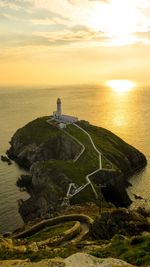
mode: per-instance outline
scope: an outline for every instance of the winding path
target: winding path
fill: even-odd
[[[70,194],[70,192],[72,185],[74,188],[74,183],[71,183],[69,186],[68,192],[67,193],[67,197],[72,197],[83,190],[87,186],[90,184],[91,187],[96,198],[97,200],[98,196],[98,195],[90,179],[91,176],[96,173],[102,170],[109,171],[114,171],[112,163],[108,160],[106,158],[97,148],[95,145],[93,140],[90,134],[81,127],[75,123],[73,123],[74,126],[78,128],[82,131],[88,136],[93,147],[96,152],[97,152],[99,160],[99,168],[94,171],[91,173],[86,175],[86,179],[87,183],[84,185],[75,190],[76,191],[72,194]],[[81,156],[84,152],[85,150],[85,146],[77,139],[73,136],[67,132],[65,131],[64,131],[65,133],[77,142],[82,146],[82,149],[78,156],[74,159],[74,162],[76,162]],[[108,161],[111,166],[111,168],[107,169],[102,167],[102,156]]]
[[[65,236],[61,238],[61,236],[57,241],[57,245],[60,244],[58,245],[64,246],[69,244],[70,243],[75,243],[80,241],[88,234],[90,227],[90,226],[93,222],[93,219],[90,217],[86,215],[80,214],[72,214],[68,215],[60,216],[57,217],[45,220],[42,221],[36,224],[29,229],[22,232],[13,236],[14,239],[20,239],[29,237],[44,229],[46,227],[48,227],[62,223],[70,221],[74,221],[75,223],[75,225],[70,229],[65,232]],[[52,239],[46,239],[46,240],[38,242],[37,241],[37,245],[41,246],[42,245],[50,244],[50,242],[55,243],[50,240]]]
[[[98,195],[94,187],[92,181],[91,183],[90,177],[96,173],[102,170],[110,172],[111,171],[115,171],[114,167],[113,169],[113,164],[103,155],[101,151],[98,150],[90,134],[76,123],[72,123],[72,124],[86,134],[90,140],[91,143],[94,149],[98,155],[99,163],[99,168],[92,172],[86,175],[86,181],[87,183],[77,188],[76,187],[74,183],[70,183],[69,186],[66,196],[68,200],[83,190],[90,184],[91,187],[96,199],[98,198]],[[83,143],[82,143],[75,137],[66,131],[64,129],[63,132],[79,144],[82,148],[78,155],[73,159],[73,162],[77,162],[81,156],[85,151],[85,147]],[[102,157],[110,164],[111,168],[103,168],[102,163]],[[53,118],[50,119],[46,121],[50,124],[52,124],[51,121],[54,120],[58,122],[60,122],[60,121]],[[70,193],[72,188],[74,188],[74,193]],[[57,125],[56,127],[58,127]],[[65,200],[66,202],[66,199]]]

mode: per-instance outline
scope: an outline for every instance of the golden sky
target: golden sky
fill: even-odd
[[[93,83],[101,83],[104,81],[114,79],[128,79],[143,83],[149,83],[150,57],[150,0],[0,0],[0,85],[57,85],[70,84]]]

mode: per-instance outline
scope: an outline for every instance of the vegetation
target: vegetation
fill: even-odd
[[[43,229],[42,231],[38,232],[35,234],[27,238],[28,242],[37,242],[43,240],[45,240],[52,237],[61,235],[62,234],[67,230],[73,227],[74,223],[75,222],[66,222],[62,224],[56,225],[49,227]]]
[[[123,236],[116,235],[113,239],[112,239],[110,244],[104,248],[100,248],[100,249],[90,254],[102,258],[112,257],[121,259],[126,261],[132,264],[137,265],[139,266],[144,265],[144,266],[149,265],[150,261],[150,252],[149,254],[150,248],[150,235],[143,235],[131,238],[132,239],[123,238]]]
[[[65,258],[75,253],[80,251],[80,250],[77,246],[73,245],[69,245],[71,246],[58,248],[55,247],[44,250],[39,250],[38,252],[34,252],[30,251],[29,250],[24,253],[11,251],[6,249],[7,250],[0,251],[0,260],[5,260],[22,259],[29,259],[34,262],[40,261],[40,260],[44,259],[48,259],[57,257]]]
[[[65,247],[57,247],[42,249],[36,252],[29,250],[25,252],[13,251],[7,249],[5,250],[0,249],[0,260],[17,259],[25,259],[29,258],[32,261],[39,261],[46,258],[53,258],[58,257],[65,258],[77,252],[82,252],[89,253],[94,256],[101,258],[106,258],[111,257],[121,259],[126,261],[131,264],[139,266],[149,266],[150,260],[150,253],[149,255],[150,247],[150,234],[145,234],[137,236],[131,238],[127,238],[120,235],[115,235],[113,239],[110,240],[110,243],[107,241],[97,243],[95,248],[91,247],[91,253],[90,250],[90,246],[86,247],[84,243],[74,245],[70,245]]]
[[[110,213],[110,211],[103,212],[100,217],[96,219],[92,227],[91,231],[94,238],[95,239],[111,239],[114,235],[118,233],[119,234],[129,236],[137,235],[143,232],[144,231],[150,231],[150,225],[146,218],[145,218],[136,212],[132,212],[128,210],[124,209],[113,209]]]
[[[60,132],[58,128],[57,130],[57,127],[51,125],[51,129],[48,123],[45,121],[50,118],[48,117],[41,117],[43,118],[38,118],[33,121],[30,122],[22,128],[17,130],[17,131],[14,136],[14,137],[18,135],[21,140],[22,145],[34,144],[38,145],[44,142],[45,142],[51,138],[53,138],[57,136]]]
[[[91,136],[98,149],[102,152],[105,157],[112,162],[115,168],[127,173],[127,174],[131,174],[133,171],[134,166],[137,170],[137,163],[134,159],[134,155],[136,155],[137,151],[135,148],[125,142],[120,138],[108,130],[103,128],[87,124],[81,121],[80,123],[79,121],[79,125],[87,131]],[[141,161],[141,165],[143,162],[143,167],[146,163],[146,159],[143,155],[139,153],[138,157],[140,158],[136,159]]]

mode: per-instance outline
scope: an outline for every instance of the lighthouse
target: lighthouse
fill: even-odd
[[[58,117],[61,116],[62,112],[61,111],[61,99],[59,97],[57,100],[57,115]]]
[[[60,124],[65,124],[74,123],[78,121],[78,118],[77,117],[69,116],[71,115],[66,115],[62,114],[62,109],[61,107],[62,103],[60,98],[58,98],[57,101],[57,110],[53,112],[53,118],[60,122]]]

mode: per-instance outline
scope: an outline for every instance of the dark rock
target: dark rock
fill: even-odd
[[[142,197],[135,194],[133,194],[135,198],[135,199],[139,199],[142,200],[143,198]]]
[[[8,157],[7,156],[3,156],[2,154],[1,159],[3,162],[7,162],[9,166],[10,165],[12,164],[12,163]]]
[[[142,207],[138,207],[137,209],[137,213],[141,214],[143,217],[150,217],[150,211],[148,211],[144,208]]]
[[[49,212],[54,213],[56,210],[61,204],[64,196],[69,185],[70,180],[69,180],[67,176],[56,169],[46,168],[45,166],[46,162],[37,162],[32,165],[31,172],[32,178],[32,182],[28,190],[31,196],[29,199],[21,203],[19,210],[21,214],[24,221],[32,220],[36,217],[42,217]]]
[[[8,238],[8,237],[12,236],[12,232],[5,232],[3,235],[4,238]]]
[[[102,187],[101,190],[106,200],[107,201],[112,203],[117,207],[128,207],[132,202],[129,197],[126,191],[126,179],[122,173],[118,172],[108,172],[104,170],[104,172],[102,169],[102,171],[94,176],[93,180],[97,186],[101,181],[101,184],[105,184],[105,187]]]
[[[147,219],[140,214],[136,212],[130,211],[126,209],[118,209],[106,212],[105,212],[101,214],[101,217],[97,218],[92,226],[91,232],[95,239],[110,239],[116,234],[120,234],[126,236],[132,236],[137,235],[145,231],[150,231],[150,224]]]

